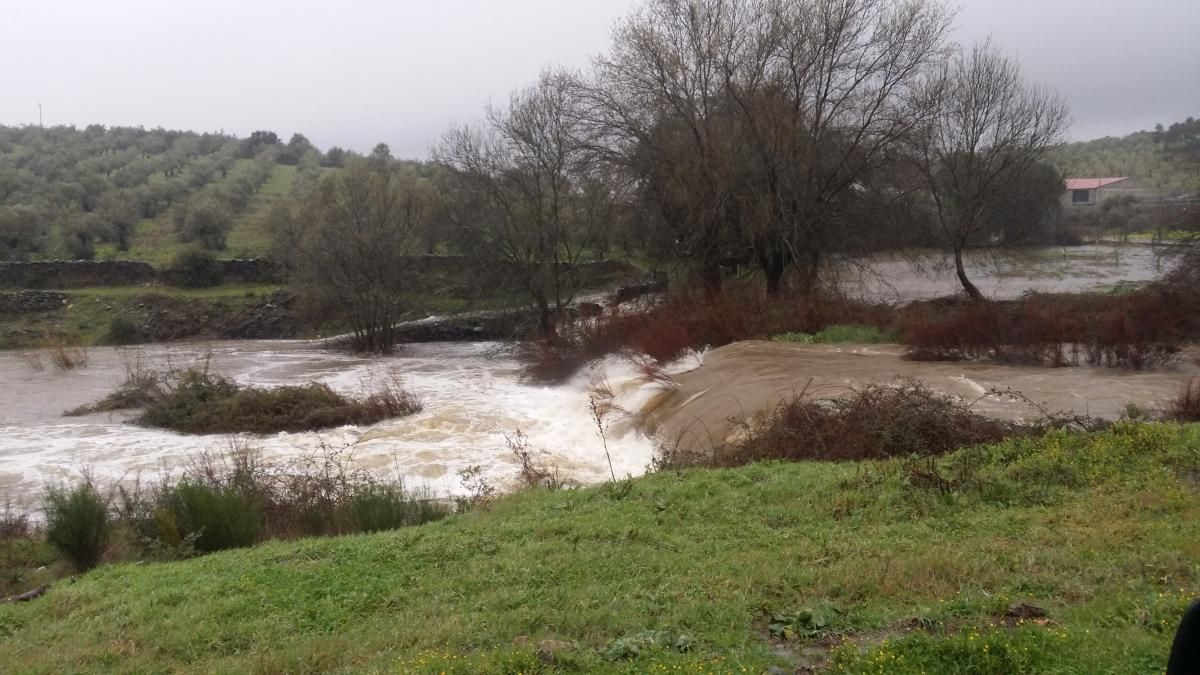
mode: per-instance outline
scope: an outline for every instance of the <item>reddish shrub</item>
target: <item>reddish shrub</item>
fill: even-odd
[[[1139,368],[1168,364],[1175,358],[1184,333],[1180,314],[1172,310],[1170,298],[1154,287],[1124,296],[1030,294],[1017,301],[1001,302],[952,299],[912,304],[899,318],[901,341],[910,347],[909,358],[920,360],[990,359],[1003,362],[1044,364],[1062,366],[1078,364],[1081,359],[1092,365]]]
[[[519,347],[516,355],[523,368],[524,376],[529,380],[540,383],[559,383],[567,380],[589,360],[570,341],[555,337],[524,341]]]

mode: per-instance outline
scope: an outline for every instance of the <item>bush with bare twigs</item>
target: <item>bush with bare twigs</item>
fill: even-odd
[[[87,367],[89,362],[87,349],[78,338],[59,334],[54,334],[48,337],[48,346],[43,351],[47,360],[60,371],[68,371]]]
[[[1177,396],[1168,403],[1164,411],[1164,416],[1168,419],[1181,422],[1200,422],[1200,377],[1192,377],[1182,386]]]
[[[377,384],[373,392],[362,398],[347,397],[320,383],[266,388],[240,385],[211,371],[207,359],[198,365],[181,368],[152,369],[139,360],[127,368],[126,380],[118,389],[97,403],[67,412],[71,415],[135,408],[144,410],[137,419],[138,424],[189,433],[264,433],[308,431],[347,425],[364,425],[417,413],[422,409],[421,401],[393,376]]]
[[[1153,287],[1123,295],[1056,295],[1031,293],[1016,301],[999,301],[948,299],[915,303],[901,312],[898,321],[900,341],[909,347],[909,358],[920,360],[988,359],[1001,362],[1065,366],[1086,364],[1138,369],[1166,365],[1176,360],[1180,345],[1188,334],[1168,295]]]
[[[1073,422],[1088,428],[1099,427],[1099,422],[1085,418],[1069,418],[1039,410],[1036,420],[1022,423],[998,420],[975,413],[970,402],[934,392],[918,382],[904,380],[894,385],[872,385],[839,398],[821,399],[806,391],[776,407],[764,420],[744,423],[740,440],[703,451],[662,449],[655,463],[660,469],[694,465],[724,467],[739,466],[759,461],[850,461],[904,457],[940,456],[962,447],[995,442],[1008,438],[1041,433],[1047,429]],[[1020,393],[999,391],[988,394],[1024,400]]]

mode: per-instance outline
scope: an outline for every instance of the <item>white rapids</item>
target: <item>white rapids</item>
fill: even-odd
[[[127,412],[64,418],[62,411],[99,400],[122,380],[131,359],[185,365],[209,356],[212,369],[241,383],[265,387],[321,381],[340,393],[363,394],[381,377],[398,377],[425,405],[419,414],[364,427],[346,427],[319,432],[240,437],[238,443],[259,448],[267,459],[285,460],[314,453],[324,444],[335,448],[348,447],[358,464],[381,473],[400,474],[408,485],[425,487],[438,496],[455,496],[466,491],[458,472],[477,465],[485,479],[501,488],[513,485],[518,465],[505,440],[519,429],[527,436],[530,449],[544,466],[556,468],[563,479],[582,485],[611,478],[603,443],[590,413],[588,388],[596,372],[585,372],[561,387],[522,384],[516,360],[497,343],[413,344],[390,357],[366,358],[331,351],[300,341],[256,341],[143,347],[137,350],[92,348],[87,368],[62,373],[49,365],[38,371],[18,352],[0,352],[0,489],[0,500],[33,496],[49,483],[78,480],[84,467],[103,480],[127,480],[175,470],[199,452],[230,448],[234,438],[218,435],[188,435],[139,427],[126,422]],[[644,473],[651,461],[655,443],[635,430],[631,420],[611,420],[604,436],[617,478]],[[622,408],[637,410],[656,388],[639,380],[633,365],[614,358],[599,365]]]

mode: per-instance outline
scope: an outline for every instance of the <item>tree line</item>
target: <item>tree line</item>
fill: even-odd
[[[300,280],[366,298],[363,288],[393,282],[372,241],[384,241],[392,251],[414,250],[423,231],[437,249],[479,258],[481,268],[498,259],[518,268],[544,334],[554,333],[554,317],[580,291],[579,264],[618,247],[681,267],[698,286],[716,295],[731,269],[755,269],[770,293],[817,291],[833,261],[900,246],[938,246],[954,256],[964,291],[979,296],[962,265],[963,251],[975,246],[1013,245],[1052,235],[1063,178],[1046,160],[1068,130],[1068,110],[1056,93],[1023,81],[1018,64],[990,42],[964,48],[949,41],[953,12],[937,0],[647,0],[615,26],[610,47],[584,72],[552,68],[502,103],[487,107],[479,123],[448,129],[419,179],[367,161],[324,181],[292,215],[278,214],[288,240],[304,242],[291,258]],[[384,199],[374,206],[357,200]]]

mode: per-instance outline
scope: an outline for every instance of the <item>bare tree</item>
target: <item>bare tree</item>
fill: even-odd
[[[597,60],[593,77],[584,88],[582,115],[591,149],[600,157],[626,170],[635,179],[642,202],[663,232],[662,239],[673,245],[673,254],[685,259],[710,292],[720,288],[720,263],[739,247],[725,212],[733,202],[726,157],[732,138],[725,126],[729,120],[714,114],[722,99],[723,85],[720,58],[734,38],[736,4],[719,0],[688,2],[676,0],[651,0],[615,28],[610,54]]]
[[[590,166],[577,141],[572,76],[558,72],[545,72],[535,85],[513,94],[505,108],[489,107],[484,126],[456,128],[447,133],[436,157],[450,168],[460,214],[458,227],[464,231],[462,238],[481,262],[500,261],[517,274],[538,313],[540,330],[546,335],[553,333],[553,315],[574,300],[581,287],[579,268],[614,206],[614,193],[597,166]]]
[[[1063,139],[1069,125],[1069,111],[1055,92],[1023,82],[1018,64],[1001,53],[992,43],[986,42],[956,54],[937,77],[930,80],[923,94],[924,103],[935,113],[916,135],[915,162],[932,199],[935,217],[929,231],[935,240],[953,253],[957,275],[966,293],[974,299],[983,295],[966,274],[962,255],[968,247],[992,244],[1002,233],[995,231],[996,215],[1022,194],[1025,175]]]
[[[710,286],[721,258],[751,256],[762,268],[770,290],[779,290],[786,270],[798,267],[800,288],[814,288],[824,255],[845,248],[854,192],[871,174],[895,159],[894,147],[923,120],[913,96],[924,72],[944,56],[951,15],[934,0],[653,0],[616,28],[611,55],[597,61],[595,79],[588,85],[584,110],[593,145],[634,173],[685,253],[698,262]]]
[[[324,177],[314,191],[305,197],[290,214],[271,213],[279,236],[292,240],[287,257],[298,285],[327,305],[338,307],[349,315],[353,333],[353,347],[361,351],[387,352],[394,345],[394,325],[403,312],[407,274],[404,260],[415,249],[419,227],[426,210],[415,176],[393,168],[373,166],[366,160],[358,159],[348,162],[345,169]]]

